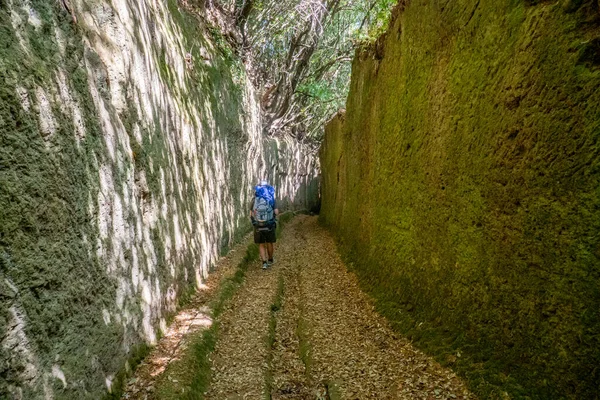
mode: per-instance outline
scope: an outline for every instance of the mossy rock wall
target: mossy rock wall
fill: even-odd
[[[317,160],[312,150],[294,142],[284,145],[261,137],[260,110],[242,65],[218,31],[180,7],[176,1],[102,0],[0,0],[0,399],[98,399],[115,388],[123,372],[158,339],[179,302],[202,282],[218,257],[250,229],[248,214],[252,186],[263,176],[276,180],[281,201],[289,208],[304,209],[317,202]],[[277,164],[289,167],[276,172]]]
[[[346,112],[337,116],[328,124],[320,155],[323,173],[321,220],[337,233],[342,251],[379,307],[397,329],[411,337],[421,348],[464,376],[481,398],[598,399],[600,352],[600,37],[598,1],[556,1],[480,0],[436,1],[414,0],[401,4],[387,33],[372,47],[356,54]]]

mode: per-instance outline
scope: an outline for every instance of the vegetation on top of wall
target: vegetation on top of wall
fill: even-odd
[[[251,77],[255,86],[261,93],[261,104],[263,112],[263,128],[266,133],[275,137],[289,136],[316,144],[321,141],[324,122],[343,105],[348,89],[351,60],[356,45],[376,37],[387,25],[394,0],[360,0],[356,1],[338,0],[322,1],[304,0],[218,0],[207,7],[217,9],[221,17],[219,22],[227,32],[227,38],[250,67]]]
[[[355,60],[346,115],[339,115],[328,125],[321,153],[323,175],[321,220],[338,233],[340,248],[383,314],[423,349],[459,372],[482,398],[597,398],[597,383],[600,379],[600,252],[600,102],[599,13],[597,1],[531,2],[510,0],[433,3],[423,0],[413,0],[401,11],[382,40]]]

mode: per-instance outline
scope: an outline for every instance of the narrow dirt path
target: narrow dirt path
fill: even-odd
[[[335,244],[328,232],[318,225],[315,217],[299,216],[287,225],[276,252],[276,264],[271,270],[263,271],[256,265],[249,269],[243,288],[239,291],[222,317],[221,322],[223,329],[212,357],[213,363],[212,383],[206,397],[212,399],[470,399],[475,398],[454,374],[417,350],[408,341],[398,337],[383,318],[376,313],[368,297],[361,291],[353,274],[348,273],[337,252]]]
[[[335,249],[335,244],[328,232],[319,226],[314,218],[305,220],[301,225],[306,235],[306,247],[314,261],[308,263],[301,271],[303,301],[306,305],[305,319],[308,325],[308,340],[312,348],[311,363],[311,374],[315,382],[320,382],[343,399],[397,399],[474,398],[456,376],[416,349],[406,340],[400,338],[393,332],[385,319],[376,313],[370,300],[360,289],[355,275],[348,272]]]
[[[272,383],[269,389],[273,399],[305,399],[316,398],[309,373],[308,352],[304,319],[304,297],[302,292],[301,271],[304,267],[307,259],[305,239],[297,228],[301,225],[296,223],[286,229],[288,236],[280,247],[279,252],[281,261],[278,266],[284,290],[280,310],[274,314],[275,320],[275,330],[274,341],[271,349],[273,361],[271,365]]]
[[[270,315],[270,307],[277,290],[277,273],[273,269],[262,271],[257,263],[247,271],[244,284],[228,304],[220,319],[221,328],[218,341],[211,356],[212,366],[212,382],[209,390],[205,395],[205,399],[260,399],[265,398],[265,377],[268,371],[267,358],[269,354],[267,343]]]

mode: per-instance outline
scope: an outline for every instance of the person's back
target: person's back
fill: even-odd
[[[276,207],[275,190],[266,180],[262,180],[255,188],[255,195],[251,210],[251,217],[254,227],[254,240],[259,246],[260,256],[263,263],[263,270],[274,263],[273,252],[274,254],[274,244],[276,241],[276,217],[279,211]]]
[[[257,186],[255,189],[255,199],[253,209],[255,212],[255,218],[260,226],[264,226],[272,223],[275,219],[274,212],[275,198],[273,186],[265,185],[267,186]]]

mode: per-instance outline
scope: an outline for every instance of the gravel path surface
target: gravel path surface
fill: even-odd
[[[338,254],[332,236],[317,224],[316,217],[298,216],[287,225],[276,249],[276,265],[271,269],[263,272],[257,262],[248,270],[245,282],[221,318],[222,330],[212,357],[213,363],[212,383],[206,397],[212,399],[474,399],[460,379],[412,346],[408,341],[397,336],[391,329],[384,318],[378,315],[368,297],[360,289],[354,275],[347,271]],[[279,293],[280,307],[277,300]]]

